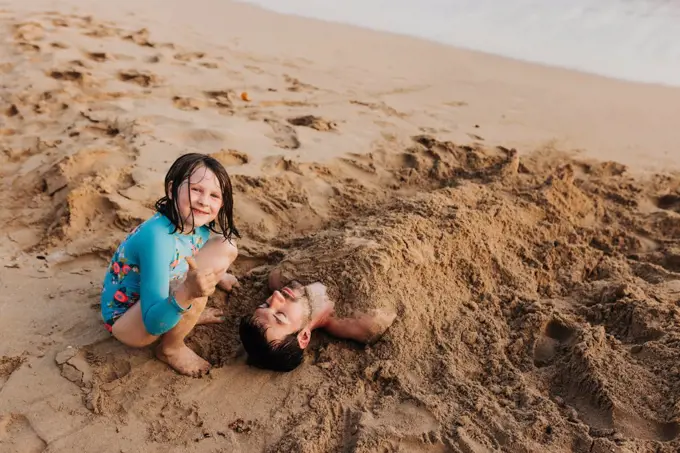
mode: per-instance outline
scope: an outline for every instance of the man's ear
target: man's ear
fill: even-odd
[[[299,345],[301,349],[305,349],[309,344],[311,339],[311,330],[307,327],[306,327],[300,331],[297,336],[298,342]]]

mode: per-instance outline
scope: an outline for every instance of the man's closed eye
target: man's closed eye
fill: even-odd
[[[285,314],[279,312],[274,315],[274,316],[278,323],[281,324],[289,324],[289,321]]]

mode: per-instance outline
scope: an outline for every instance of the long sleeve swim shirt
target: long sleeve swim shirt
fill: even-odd
[[[189,269],[185,258],[196,254],[209,238],[210,231],[204,226],[197,228],[192,234],[184,234],[178,231],[173,233],[175,227],[168,218],[158,212],[130,233],[119,246],[112,259],[105,276],[101,296],[101,313],[106,327],[110,331],[115,321],[136,303],[140,303],[144,325],[149,334],[160,335],[173,328],[179,321],[185,310],[175,300],[170,291],[172,281],[181,279]]]

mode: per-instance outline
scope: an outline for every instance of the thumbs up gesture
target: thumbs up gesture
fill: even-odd
[[[186,290],[190,299],[210,296],[214,293],[216,285],[225,274],[226,269],[200,269],[193,257],[187,257],[186,260],[189,267],[184,284]]]

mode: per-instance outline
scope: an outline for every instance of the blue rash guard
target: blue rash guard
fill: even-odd
[[[209,238],[210,231],[204,226],[197,228],[193,234],[172,233],[175,228],[168,218],[158,212],[130,233],[120,245],[113,257],[104,279],[101,297],[101,314],[106,327],[110,332],[115,321],[137,302],[141,303],[141,308],[144,325],[150,335],[161,335],[176,326],[185,310],[178,304],[170,293],[170,285],[172,281],[181,279],[189,269],[185,258],[196,254]]]

